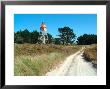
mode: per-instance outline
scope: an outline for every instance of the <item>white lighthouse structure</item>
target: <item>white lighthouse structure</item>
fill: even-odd
[[[39,38],[41,42],[41,43],[46,44],[47,39],[48,41],[47,29],[46,24],[43,22],[42,21],[40,28],[40,38]]]

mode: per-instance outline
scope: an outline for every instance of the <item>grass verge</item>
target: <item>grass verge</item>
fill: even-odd
[[[59,61],[60,59],[60,63],[62,61],[64,57],[64,55],[60,53],[51,53],[47,55],[45,54],[38,56],[33,56],[35,57],[29,56],[22,56],[16,57],[14,64],[15,62],[15,70],[14,68],[15,72],[14,70],[15,75],[22,76],[34,76],[38,75],[36,76],[42,75],[49,71],[49,69],[53,68],[53,67],[59,63],[58,59]]]
[[[57,65],[64,61],[67,56],[69,56],[69,55],[74,53],[79,50],[82,46],[77,46],[73,45],[69,46],[59,45],[52,45],[54,44],[49,45],[45,45],[31,44],[15,44],[14,53],[14,75],[17,76],[41,76],[46,74],[44,73],[46,73],[52,69]]]
[[[88,48],[88,45],[85,49],[83,55],[86,61],[92,62],[94,67],[96,68],[97,66],[97,46],[96,45],[93,45],[89,46]]]

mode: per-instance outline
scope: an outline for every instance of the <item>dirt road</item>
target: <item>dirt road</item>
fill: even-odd
[[[93,68],[92,63],[85,61],[83,57],[82,58],[82,54],[84,49],[83,47],[81,50],[74,54],[69,56],[70,57],[67,57],[65,61],[63,61],[65,62],[56,67],[56,69],[52,70],[45,75],[47,76],[96,76],[97,74],[96,70],[97,69]]]

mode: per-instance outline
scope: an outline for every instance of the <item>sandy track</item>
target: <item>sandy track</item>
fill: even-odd
[[[63,63],[56,67],[57,68],[47,73],[46,72],[46,76],[93,76],[97,75],[95,67],[94,69],[91,63],[84,60],[82,56],[83,50],[84,48],[81,49],[81,50],[74,54],[69,56],[70,57],[67,57],[65,61]]]

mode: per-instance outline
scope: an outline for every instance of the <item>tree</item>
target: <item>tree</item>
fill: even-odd
[[[26,28],[24,31],[20,31],[22,30],[16,32],[15,34],[14,32],[14,42],[17,43],[30,43],[30,39],[31,41],[30,37],[30,33]]]
[[[85,45],[96,44],[97,42],[97,35],[91,34],[86,34],[79,36],[77,39],[77,44],[81,45]]]
[[[31,34],[30,33],[26,28],[24,31],[21,31],[21,37],[23,38],[23,42],[28,43],[30,43],[31,39],[30,38]]]
[[[57,35],[61,38],[61,42],[64,44],[68,44],[68,43],[72,44],[75,40],[76,35],[75,34],[73,31],[74,30],[68,27],[64,27],[62,28],[58,28],[58,30],[60,34],[61,35]]]
[[[23,40],[23,38],[19,35],[21,34],[18,34],[14,33],[14,43],[16,43],[20,44],[24,43]]]
[[[25,43],[33,43],[31,44],[39,43],[39,38],[38,40],[39,36],[39,32],[37,32],[37,30],[32,31],[34,32],[29,32],[26,28],[24,31],[20,31],[22,30],[15,32],[14,33],[14,43],[22,43],[20,44]],[[47,34],[46,38],[48,35],[48,39],[46,43],[50,43],[49,44],[53,42],[53,38],[51,34],[47,33]]]
[[[25,43],[23,41],[23,37],[21,36],[21,32],[23,31],[19,30],[21,31],[17,31],[16,34],[14,31],[14,43],[20,43],[18,44]]]
[[[61,45],[61,38],[55,38],[54,41],[54,43],[59,45],[60,43]]]
[[[30,43],[37,43],[38,41],[39,32],[37,32],[37,30],[34,31],[30,33],[31,35],[31,39],[30,37],[31,41]]]

